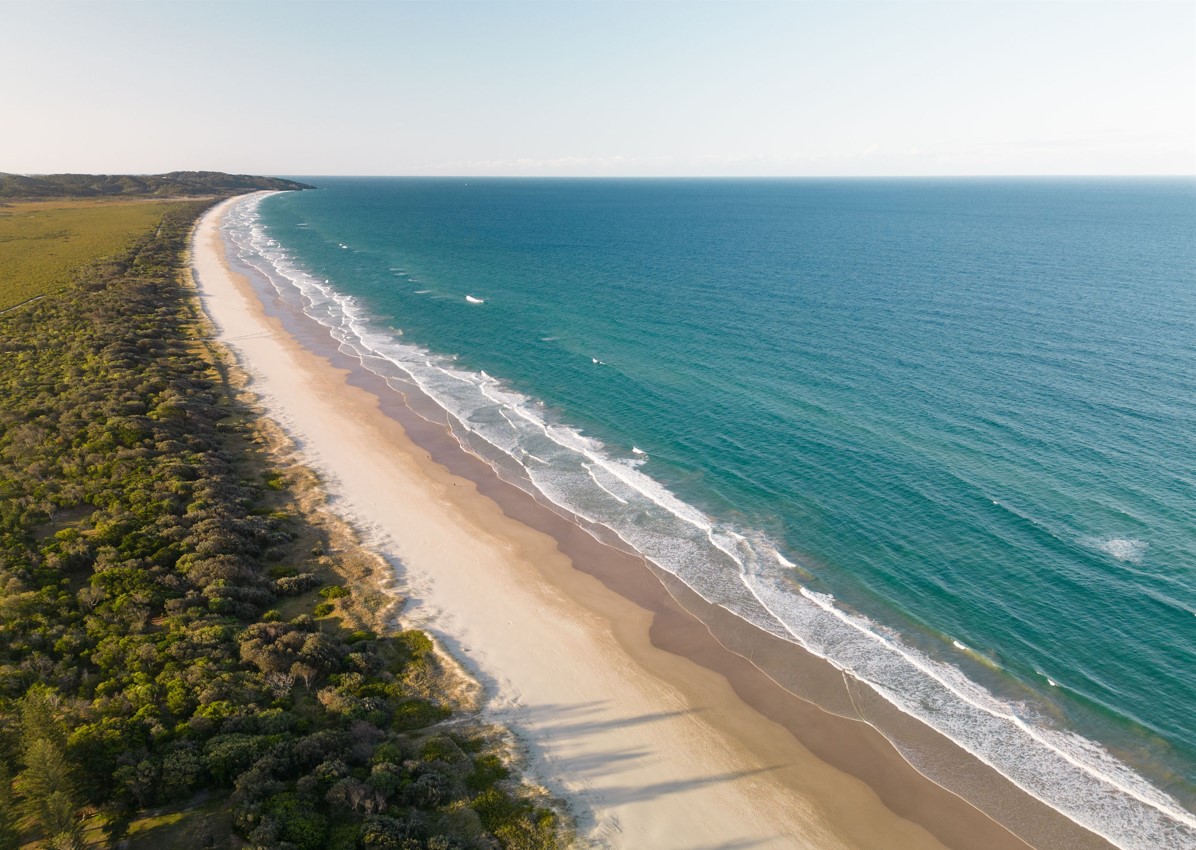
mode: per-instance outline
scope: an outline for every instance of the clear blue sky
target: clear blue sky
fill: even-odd
[[[1060,174],[1196,174],[1196,2],[890,2],[372,3],[0,2],[0,172],[152,172],[193,168],[272,174],[783,175]]]

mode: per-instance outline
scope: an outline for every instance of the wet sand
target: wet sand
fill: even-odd
[[[601,542],[572,517],[499,479],[490,466],[460,448],[443,413],[413,387],[393,387],[338,350],[326,330],[289,307],[226,261],[217,208],[207,214],[195,234],[193,265],[204,308],[247,373],[264,409],[297,441],[307,462],[322,475],[336,508],[395,566],[409,601],[405,619],[431,632],[484,684],[487,716],[511,729],[526,749],[532,775],[571,804],[582,845],[636,848],[795,847],[828,848],[1108,848],[1108,843],[1061,817],[913,718],[909,718],[823,661],[704,602],[683,585],[624,548]],[[950,768],[954,785],[982,799],[987,814],[915,771],[878,728]]]

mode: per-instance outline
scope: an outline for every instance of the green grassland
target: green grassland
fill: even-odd
[[[0,205],[0,311],[34,298],[58,290],[71,282],[78,271],[102,258],[118,255],[127,250],[136,238],[156,229],[165,211],[177,202],[130,200],[116,202],[104,201],[63,200],[19,202]]]

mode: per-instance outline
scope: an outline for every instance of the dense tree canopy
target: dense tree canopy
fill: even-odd
[[[554,815],[530,802],[508,776],[500,751],[452,714],[453,704],[439,696],[436,652],[422,632],[351,629],[339,615],[359,592],[336,578],[336,558],[321,550],[284,477],[251,458],[255,425],[216,369],[181,268],[185,239],[203,203],[180,203],[167,208],[159,228],[143,236],[126,256],[91,270],[78,284],[0,317],[0,667],[0,850],[37,838],[50,847],[83,847],[82,826],[103,823],[108,840],[117,839],[145,808],[226,796],[234,830],[254,848],[452,849],[556,847]]]

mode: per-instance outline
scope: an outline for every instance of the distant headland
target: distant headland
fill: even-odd
[[[77,174],[21,175],[0,172],[0,199],[129,196],[166,197],[231,194],[255,190],[300,190],[316,188],[310,185],[279,178],[232,174],[210,171],[177,171],[156,175],[99,175]]]

